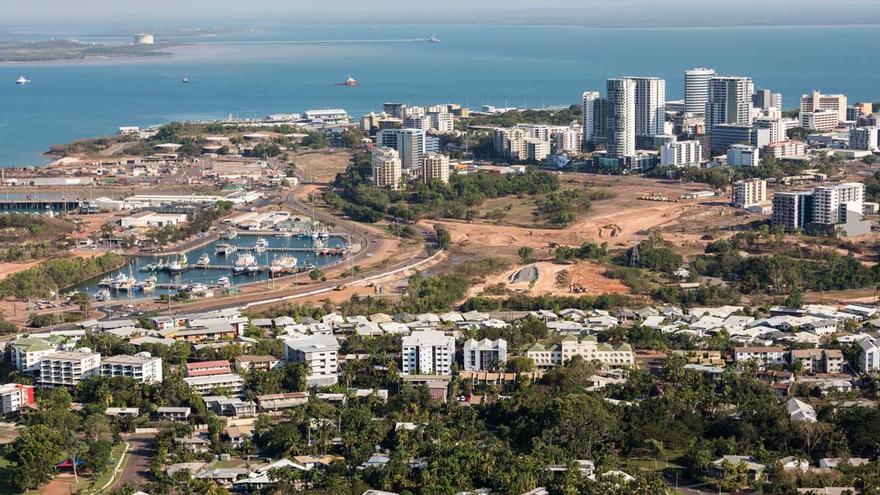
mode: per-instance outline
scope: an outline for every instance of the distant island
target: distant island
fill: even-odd
[[[88,43],[72,40],[46,40],[44,41],[10,42],[0,41],[0,62],[36,62],[80,60],[110,58],[136,58],[170,56],[171,52],[167,50],[174,45],[166,43],[146,44],[122,44]]]

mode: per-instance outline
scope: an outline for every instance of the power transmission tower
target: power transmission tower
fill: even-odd
[[[636,268],[640,265],[639,256],[639,243],[636,243],[632,249],[630,255],[630,267]]]

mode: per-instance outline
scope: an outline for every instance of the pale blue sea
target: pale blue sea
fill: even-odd
[[[709,66],[720,72],[753,76],[757,87],[782,92],[786,108],[796,107],[798,96],[813,89],[846,93],[852,100],[880,101],[880,72],[873,58],[880,50],[877,26],[831,27],[617,29],[545,26],[413,25],[358,26],[352,25],[280,26],[249,35],[226,36],[219,39],[261,40],[374,39],[426,37],[433,33],[442,40],[438,44],[420,43],[189,47],[169,59],[100,62],[0,65],[0,166],[37,165],[48,161],[39,154],[53,144],[94,135],[114,133],[119,126],[156,124],[179,119],[221,118],[230,115],[252,117],[330,107],[343,107],[355,116],[379,108],[385,100],[414,103],[457,102],[476,108],[483,104],[536,107],[577,103],[583,90],[603,90],[605,78],[624,75],[652,75],[667,79],[667,99],[682,98],[683,71],[688,67]],[[361,83],[355,89],[332,85],[350,74]],[[33,81],[26,87],[15,86],[14,80],[22,73]],[[186,76],[191,84],[179,83]]]

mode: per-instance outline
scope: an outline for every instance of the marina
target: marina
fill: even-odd
[[[313,238],[310,234],[278,236],[240,232],[234,235],[227,231],[226,239],[219,239],[193,249],[185,253],[172,255],[145,255],[132,257],[130,264],[89,282],[78,288],[87,292],[100,301],[150,296],[158,297],[164,294],[173,295],[182,290],[188,290],[195,296],[208,296],[219,290],[228,290],[238,285],[266,281],[281,276],[303,272],[343,260],[348,248],[342,236],[320,234]]]

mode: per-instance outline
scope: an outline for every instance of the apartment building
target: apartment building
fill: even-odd
[[[801,127],[821,132],[826,132],[836,129],[839,123],[839,117],[837,112],[832,110],[815,110],[817,111],[805,112],[801,112],[800,117]]]
[[[398,153],[395,149],[388,147],[379,147],[373,151],[371,160],[373,183],[378,187],[394,189],[399,189],[402,175],[402,165]]]
[[[814,91],[808,95],[802,95],[800,105],[800,114],[811,113],[822,110],[826,110],[830,111],[836,115],[835,127],[837,122],[846,122],[847,96],[840,94],[823,94],[818,91]]]
[[[684,82],[685,80],[685,111],[690,114],[701,115],[705,114],[709,93],[709,80],[716,75],[715,70],[706,68],[693,68],[685,71]]]
[[[192,377],[187,377],[183,379],[194,391],[202,395],[213,395],[216,391],[221,390],[227,395],[237,396],[242,393],[244,386],[244,380],[240,375],[233,373],[210,375]]]
[[[443,332],[432,330],[414,332],[402,338],[402,351],[401,355],[402,361],[401,374],[407,375],[412,374],[423,374],[450,375],[455,354],[455,337],[445,335]]]
[[[84,347],[73,351],[62,351],[51,354],[42,358],[40,364],[39,377],[37,384],[42,387],[74,386],[84,379],[100,374],[101,357],[99,353],[95,353]]]
[[[335,384],[338,380],[338,355],[339,343],[333,335],[309,335],[285,340],[285,363],[306,363],[308,370],[307,381],[310,386],[323,386]]]
[[[699,167],[702,160],[702,146],[699,140],[689,140],[687,141],[680,141],[664,144],[660,149],[660,165],[665,166],[688,167]]]
[[[875,373],[880,371],[880,346],[875,339],[869,337],[864,339],[860,343],[860,359],[861,371],[864,373]]]
[[[783,228],[788,231],[792,231],[805,228],[808,224],[812,223],[813,211],[813,195],[812,191],[793,191],[791,192],[776,192],[773,197],[772,205],[773,203],[771,221],[772,225]]]
[[[192,362],[186,363],[184,369],[186,377],[193,377],[217,375],[228,374],[232,372],[230,362],[226,360],[213,360],[215,361]]]
[[[614,158],[635,156],[636,147],[635,143],[636,123],[635,115],[636,111],[635,101],[636,95],[636,83],[632,79],[620,78],[608,79],[606,84],[608,105],[607,130],[607,151],[609,157]]]
[[[632,366],[634,362],[634,354],[631,347],[626,343],[616,347],[606,344],[599,344],[595,337],[591,336],[584,337],[580,340],[573,336],[567,336],[558,344],[548,346],[538,343],[528,350],[526,355],[534,361],[538,368],[547,368],[557,366],[565,363],[575,356],[579,356],[588,361],[597,361],[607,366]]]
[[[26,385],[13,383],[0,385],[0,414],[4,415],[16,412],[25,407],[33,406],[35,402],[34,395],[34,387],[31,385]]]
[[[425,157],[422,177],[424,181],[436,180],[446,184],[449,182],[450,172],[450,164],[449,159],[447,156],[437,153],[427,153]]]
[[[835,374],[842,373],[845,361],[842,352],[836,349],[796,349],[791,351],[790,360],[792,364],[797,361],[801,362],[803,371],[807,373],[824,373]]]
[[[845,222],[847,210],[860,213],[863,211],[864,187],[862,183],[852,182],[814,188],[813,193],[813,223],[828,225],[834,225]]]
[[[880,147],[880,127],[874,126],[868,127],[858,127],[850,130],[849,135],[849,148],[854,150],[875,151]]]
[[[745,208],[763,203],[767,201],[767,180],[755,178],[737,181],[733,185],[733,194],[732,201],[734,205],[741,208]]]
[[[235,357],[235,367],[237,371],[269,371],[276,368],[280,365],[281,360],[271,355],[243,355]]]
[[[507,342],[503,339],[498,339],[493,341],[485,339],[478,341],[474,339],[470,339],[464,343],[463,349],[464,371],[494,371],[502,368],[507,359]]]
[[[431,112],[427,114],[427,116],[430,122],[430,128],[440,133],[452,133],[454,130],[454,118],[453,114],[446,112]]]
[[[784,365],[786,350],[782,347],[736,347],[734,351],[734,360],[738,363],[749,361],[754,361],[763,366],[772,365]]]
[[[765,156],[772,156],[776,158],[783,158],[787,157],[794,158],[800,158],[806,156],[806,147],[804,142],[795,140],[784,140],[786,141],[773,142],[763,147],[763,152]]]
[[[152,357],[148,352],[143,352],[132,356],[126,355],[111,356],[101,359],[101,375],[107,377],[124,377],[131,378],[141,383],[153,384],[154,383],[162,383],[163,379],[162,360],[160,357]]]
[[[741,144],[734,144],[728,148],[726,157],[728,166],[743,167],[756,167],[760,164],[759,151],[753,146]]]
[[[550,141],[534,138],[529,138],[525,140],[526,156],[528,161],[537,162],[543,161],[545,159],[551,154],[551,146]]]
[[[35,373],[39,371],[41,362],[43,358],[58,351],[55,345],[47,340],[36,338],[19,338],[10,344],[10,358],[12,363],[17,370],[28,373]]]

